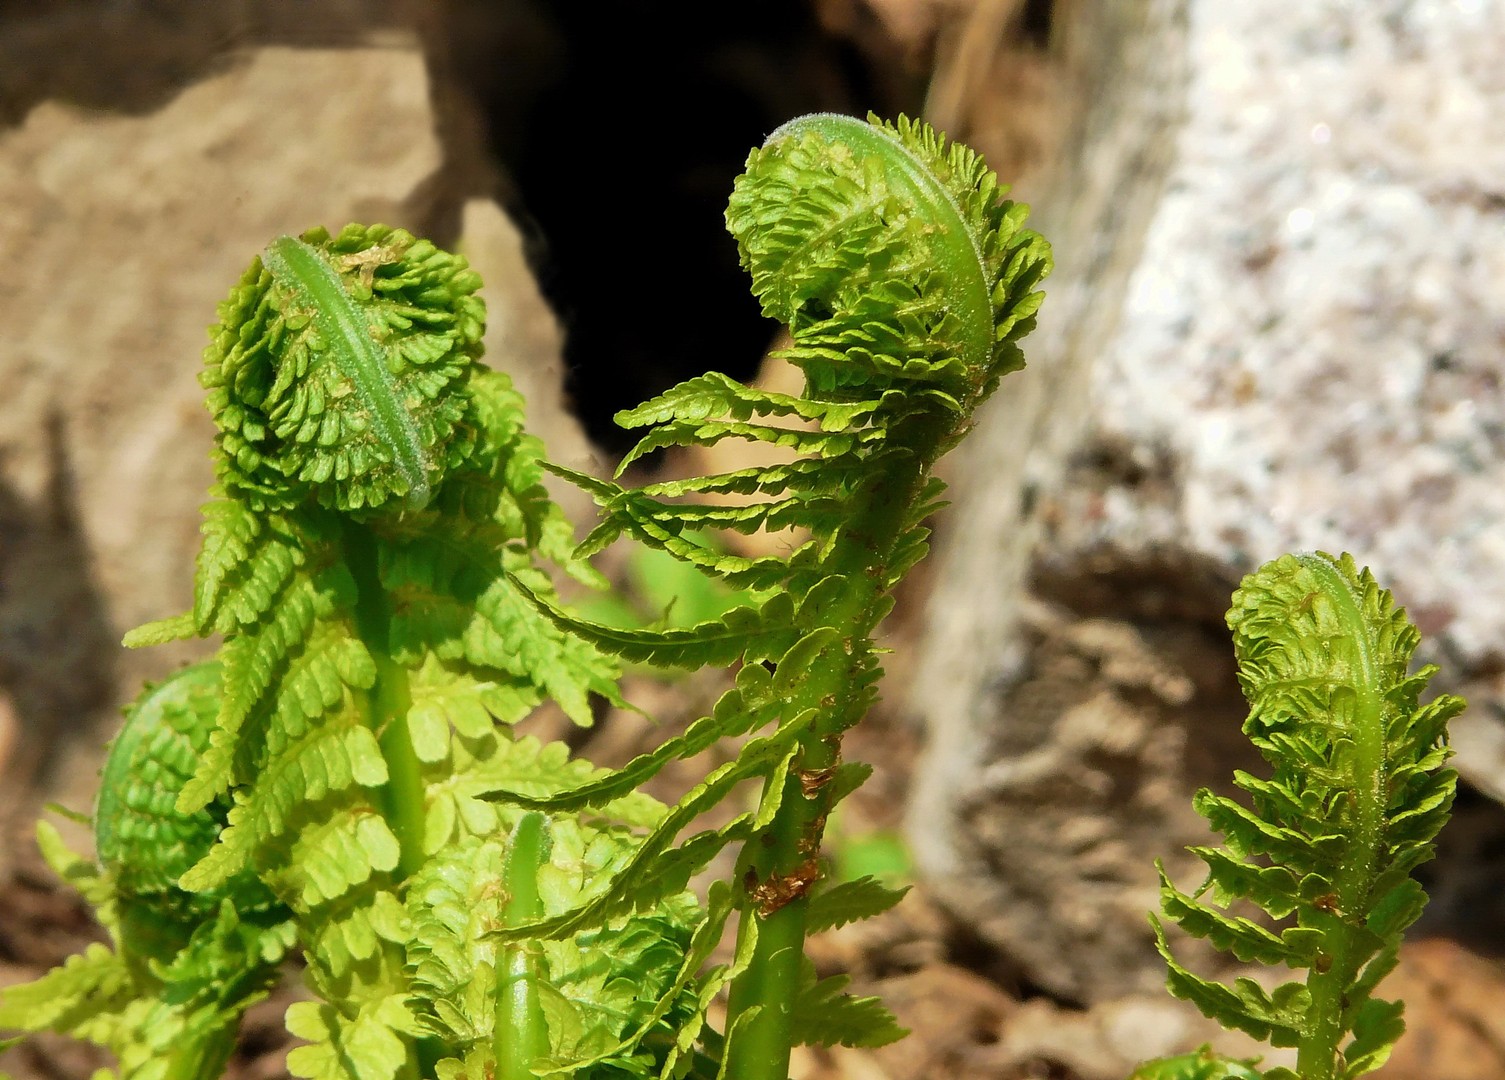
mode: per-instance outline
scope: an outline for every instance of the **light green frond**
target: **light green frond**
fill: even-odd
[[[203,544],[198,559],[193,616],[200,633],[230,633],[240,626],[254,624],[274,608],[297,567],[303,563],[307,544],[279,515],[255,514],[245,503],[223,498],[215,498],[204,507]]]
[[[304,977],[321,997],[354,1004],[375,1002],[403,990],[407,985],[400,948],[410,941],[411,929],[400,901],[388,886],[378,884],[308,912],[300,925],[300,941],[309,965]]]
[[[881,914],[896,905],[910,889],[906,887],[891,889],[872,877],[863,877],[817,889],[812,896],[807,921],[807,932],[812,934],[829,930]]]
[[[821,430],[830,432],[847,430],[863,424],[879,412],[899,408],[897,393],[868,401],[826,402],[751,388],[718,372],[710,372],[681,383],[655,398],[633,409],[617,413],[614,420],[622,428],[650,426],[676,421],[693,423],[713,419],[727,419],[744,422],[754,417],[793,417],[818,423]]]
[[[538,702],[536,687],[477,673],[461,662],[441,660],[431,652],[418,668],[410,673],[409,686],[411,702],[407,718],[415,743],[438,743],[447,748],[451,730],[466,738],[479,739],[491,733],[496,724],[511,725],[526,716]],[[440,759],[419,750],[420,759],[433,762]]]
[[[799,736],[816,719],[813,712],[789,719],[775,733],[750,740],[741,748],[737,758],[715,769],[672,807],[659,825],[636,847],[631,861],[589,900],[569,912],[529,925],[500,932],[504,941],[527,935],[553,939],[595,924],[619,911],[632,911],[665,895],[658,890],[678,891],[697,866],[690,862],[662,857],[683,829],[704,811],[720,802],[733,787],[745,780],[763,775],[785,758]],[[740,819],[731,826],[702,836],[693,851],[694,860],[709,860],[720,847],[745,832],[748,822]],[[678,886],[668,888],[677,878]]]
[[[1433,838],[1447,817],[1457,779],[1446,762],[1446,720],[1461,711],[1462,701],[1445,694],[1424,707],[1417,701],[1432,670],[1407,673],[1420,636],[1393,600],[1351,557],[1317,553],[1279,558],[1243,580],[1228,616],[1250,712],[1244,731],[1274,769],[1268,780],[1239,773],[1235,779],[1252,797],[1252,808],[1202,790],[1194,806],[1224,838],[1224,849],[1194,848],[1208,867],[1212,904],[1191,898],[1162,877],[1165,913],[1186,931],[1240,957],[1308,971],[1305,987],[1291,982],[1267,1000],[1242,979],[1231,989],[1200,979],[1172,961],[1157,922],[1157,935],[1171,968],[1169,986],[1217,1020],[1278,1044],[1299,1047],[1300,1074],[1313,1080],[1355,1077],[1379,1067],[1402,1030],[1399,1009],[1370,996],[1393,962],[1402,932],[1420,915],[1426,895],[1408,873],[1431,855]],[[1248,903],[1287,923],[1272,930],[1226,911],[1234,902]],[[1351,1033],[1352,1053],[1342,1045]]]
[[[791,642],[796,608],[791,597],[783,593],[776,593],[757,608],[733,607],[720,618],[685,629],[655,630],[624,629],[583,620],[547,603],[520,582],[515,583],[520,592],[560,629],[624,660],[667,668],[681,667],[689,669],[729,665],[747,653],[757,658],[779,655]]]
[[[691,928],[702,919],[693,898],[684,895],[663,900],[652,912],[543,946],[534,958],[534,993],[547,1024],[542,1055],[531,1062],[538,1075],[613,1076],[642,1056],[640,1046],[647,1037],[673,1038],[695,1004],[693,976],[720,934],[700,932],[692,942]],[[537,943],[506,944],[493,931],[514,921],[508,910],[516,891],[505,884],[512,856],[503,835],[458,843],[428,864],[409,886],[408,905],[415,928],[410,953],[416,986],[427,1004],[423,1023],[444,1038],[457,1056],[489,1072],[490,1046],[502,1032],[492,1026],[508,1011],[496,997],[516,948],[539,950]],[[632,837],[559,817],[548,825],[550,840],[538,880],[541,914],[563,911],[585,894],[595,877],[618,870],[633,853]],[[691,967],[687,949],[700,959]]]
[[[265,753],[274,757],[280,755],[291,741],[301,738],[326,717],[344,707],[350,693],[371,688],[377,678],[371,653],[343,620],[321,619],[313,623],[300,649],[290,654],[282,671],[266,729]]]
[[[766,531],[774,532],[794,528],[814,529],[839,517],[841,503],[837,499],[796,495],[766,501],[729,504],[666,504],[629,492],[610,509],[614,515],[640,522],[650,521],[665,529],[726,530],[744,534]]]
[[[1261,1074],[1256,1068],[1257,1060],[1230,1059],[1216,1054],[1206,1045],[1193,1053],[1144,1063],[1127,1080],[1261,1080]]]
[[[1310,953],[1296,951],[1283,937],[1246,918],[1226,916],[1220,909],[1200,903],[1190,896],[1177,890],[1161,868],[1162,910],[1167,917],[1179,924],[1184,931],[1196,937],[1204,938],[1221,951],[1230,952],[1243,962],[1255,961],[1271,965],[1306,966],[1313,960]]]
[[[1215,902],[1225,907],[1235,899],[1248,897],[1273,918],[1286,918],[1300,903],[1299,883],[1292,871],[1284,866],[1265,866],[1235,858],[1223,849],[1198,846],[1187,849],[1209,866],[1208,884],[1212,887]]]
[[[346,626],[330,623],[353,604],[353,583],[343,567],[329,566],[313,574],[298,572],[279,598],[276,608],[229,637],[221,649],[222,697],[216,727],[193,778],[183,788],[178,807],[185,811],[198,808],[264,767],[268,754],[278,753],[288,742],[301,738],[324,711],[343,704],[345,691],[369,688],[375,671],[368,653]],[[322,558],[329,558],[328,546],[304,540]],[[269,727],[255,719],[270,713],[274,721]]]
[[[841,460],[796,459],[790,462],[748,468],[725,473],[653,482],[634,489],[639,494],[654,498],[677,498],[694,494],[766,495],[777,496],[792,491],[814,496],[829,495],[847,487],[860,463],[857,459]],[[624,489],[611,484],[607,490],[609,498]],[[573,479],[573,475],[565,473],[567,479]]]
[[[467,626],[462,642],[464,659],[479,669],[510,672],[531,684],[561,707],[570,718],[583,727],[593,723],[589,697],[593,693],[615,702],[617,666],[587,641],[562,633],[517,586],[518,582],[535,597],[552,595],[552,586],[545,572],[518,559],[503,567],[474,600],[476,618]]]
[[[118,1012],[136,996],[135,983],[125,961],[105,946],[97,943],[88,946],[83,953],[69,957],[64,965],[29,983],[8,987],[0,995],[0,1029],[18,1029],[28,1031],[53,1030],[72,1034],[88,1020],[99,1015]]]
[[[353,1016],[347,1016],[330,1004],[315,1002],[297,1002],[288,1008],[287,1027],[292,1034],[307,1041],[309,1045],[296,1047],[288,1054],[287,1065],[291,1075],[312,1080],[393,1080],[408,1061],[408,1046],[405,1036],[417,1035],[419,1027],[402,995],[391,995],[364,1002]]]
[[[851,980],[848,975],[837,975],[817,980],[813,964],[806,958],[803,967],[803,979],[792,1011],[794,1040],[798,1044],[830,1047],[838,1045],[856,1048],[875,1048],[897,1041],[908,1033],[876,997],[858,997],[845,991]]]
[[[364,885],[376,874],[396,870],[400,845],[383,818],[370,813],[352,813],[345,811],[312,823],[303,829],[291,845],[286,864],[264,871],[266,879],[280,894],[290,896],[300,909],[307,910],[341,897],[351,890]]]
[[[338,723],[328,722],[291,743],[283,754],[269,764],[248,788],[235,791],[236,804],[227,814],[227,825],[215,846],[182,878],[182,887],[196,891],[208,889],[253,866],[256,854],[263,845],[275,842],[295,828],[304,807],[353,787],[375,788],[387,781],[387,767],[374,735],[352,715]]]
[[[1169,969],[1167,987],[1174,996],[1190,1002],[1206,1015],[1215,1018],[1224,1026],[1238,1029],[1258,1040],[1280,1047],[1297,1046],[1302,1031],[1307,1027],[1306,1014],[1311,997],[1304,986],[1293,982],[1282,984],[1272,995],[1251,980],[1240,978],[1230,987],[1196,976],[1175,961],[1158,920],[1155,920],[1157,944]]]
[[[106,768],[122,760],[136,769],[135,787],[122,793],[121,804],[105,806],[101,831],[110,862],[117,864],[141,850],[143,865],[121,876],[132,884],[130,890],[121,889],[110,876],[102,880],[118,891],[109,903],[122,909],[115,952],[97,943],[33,983],[8,988],[0,998],[0,1028],[49,1029],[98,1044],[118,1057],[121,1077],[131,1080],[181,1080],[218,1075],[233,1048],[241,1015],[276,982],[278,965],[291,943],[291,927],[264,889],[254,880],[238,882],[219,899],[185,894],[148,872],[143,844],[173,824],[172,795],[154,802],[139,789],[153,780],[153,760],[172,761],[171,738],[164,753],[159,731],[186,688],[168,683],[162,700],[152,701],[152,691],[138,705]],[[169,841],[161,854],[166,863],[191,859],[193,853]],[[183,833],[190,847],[208,844],[190,829]],[[156,723],[142,724],[156,713]]]
[[[690,1053],[705,1022],[705,1014],[716,994],[725,984],[732,969],[726,964],[706,970],[706,965],[719,944],[732,909],[730,890],[725,882],[715,882],[709,888],[704,913],[687,945],[681,945],[677,956],[661,968],[660,977],[672,971],[673,979],[656,986],[657,999],[646,1013],[636,1018],[636,1028],[630,1028],[624,1037],[592,1058],[582,1058],[566,1068],[580,1071],[606,1064],[636,1049],[651,1037],[669,1035],[674,1043],[660,1076],[671,1075],[676,1057]],[[670,939],[660,934],[652,944],[659,946]],[[621,971],[643,966],[639,963],[623,965]],[[639,993],[639,998],[650,1000],[647,995]],[[566,1069],[557,1074],[563,1080]]]
[[[443,520],[404,522],[378,528],[390,544],[380,580],[394,599],[389,642],[393,655],[412,667],[422,666],[430,655],[444,662],[452,672],[465,671],[473,681],[494,687],[488,692],[505,723],[515,720],[545,697],[554,699],[583,727],[591,723],[590,694],[615,699],[616,665],[585,641],[564,634],[527,594],[554,596],[552,581],[523,554],[511,549],[514,537],[494,524]]]
[[[625,455],[619,465],[618,476],[640,458],[658,449],[680,446],[712,446],[728,438],[760,443],[789,450],[798,454],[840,459],[868,442],[876,441],[877,433],[869,430],[828,432],[744,422],[709,420],[697,422],[668,421],[653,428]]]
[[[113,925],[122,955],[143,974],[151,961],[166,963],[185,951],[195,932],[216,920],[223,900],[230,899],[240,913],[273,925],[287,916],[277,908],[270,893],[249,873],[228,877],[212,892],[192,894],[179,887],[179,879],[210,849],[225,821],[225,808],[218,804],[186,814],[177,810],[177,793],[190,776],[208,742],[219,704],[221,668],[212,662],[186,668],[147,690],[127,711],[125,723],[106,760],[95,817],[96,847],[110,880]]]
[[[529,809],[564,812],[596,807],[625,797],[661,771],[667,763],[692,757],[723,740],[748,733],[771,721],[777,714],[780,703],[769,696],[769,680],[765,670],[757,665],[741,669],[737,684],[720,698],[711,715],[693,722],[683,734],[666,740],[652,751],[638,756],[620,769],[607,772],[586,783],[542,795],[531,795],[515,789],[499,789],[488,792],[484,798]]]
[[[613,774],[582,759],[571,757],[565,743],[543,743],[533,736],[509,739],[492,736],[474,741],[455,737],[449,762],[435,767],[428,781],[427,797],[431,818],[435,815],[444,826],[435,830],[431,840],[469,835],[488,835],[500,827],[496,802],[547,803],[555,794],[589,788]],[[657,826],[665,815],[664,806],[644,793],[629,790],[613,794],[592,804],[601,817],[643,830]]]

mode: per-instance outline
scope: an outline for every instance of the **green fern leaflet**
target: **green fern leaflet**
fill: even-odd
[[[1297,1069],[1271,1068],[1266,1080],[1349,1080],[1380,1068],[1403,1029],[1401,1004],[1376,997],[1378,983],[1394,966],[1403,931],[1419,917],[1427,896],[1410,873],[1433,855],[1433,839],[1448,817],[1457,779],[1447,761],[1446,724],[1465,704],[1450,694],[1419,703],[1434,668],[1407,671],[1420,637],[1387,592],[1349,558],[1315,554],[1281,557],[1244,580],[1229,612],[1243,688],[1252,708],[1243,729],[1274,769],[1268,780],[1237,772],[1235,782],[1251,797],[1252,809],[1203,789],[1195,807],[1224,838],[1223,846],[1191,848],[1208,866],[1207,880],[1195,894],[1182,893],[1161,871],[1164,916],[1239,959],[1305,970],[1305,982],[1289,982],[1268,991],[1247,977],[1226,986],[1198,977],[1173,959],[1161,922],[1154,920],[1159,946],[1169,966],[1168,988],[1218,1021],[1279,1047],[1297,1048]],[[1226,911],[1234,901],[1249,902],[1274,920],[1273,928]]]

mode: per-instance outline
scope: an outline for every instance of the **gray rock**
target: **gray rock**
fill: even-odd
[[[1142,912],[1155,904],[1153,858],[1173,856],[1208,833],[1188,809],[1191,791],[1248,764],[1222,613],[1238,576],[1287,549],[1350,550],[1391,587],[1429,638],[1428,650],[1475,699],[1474,715],[1455,732],[1464,776],[1497,796],[1505,791],[1499,667],[1505,632],[1505,403],[1499,385],[1505,317],[1505,7],[1480,0],[1286,4],[1148,1],[1105,5],[1077,26],[1105,56],[1069,156],[1035,209],[1059,257],[1026,373],[1012,377],[955,471],[961,481],[932,601],[932,635],[913,696],[933,735],[911,822],[922,866],[1032,981],[1078,1003],[1107,1000],[1161,980]],[[1122,656],[1160,671],[1160,680],[1114,672]]]

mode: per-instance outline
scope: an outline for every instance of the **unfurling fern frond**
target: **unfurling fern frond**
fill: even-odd
[[[569,563],[562,540],[569,530],[541,487],[540,445],[518,425],[522,404],[505,377],[478,365],[483,317],[477,276],[458,258],[398,230],[350,225],[334,238],[319,230],[272,243],[223,305],[202,376],[218,428],[216,500],[207,507],[193,613],[195,631],[226,635],[224,704],[212,752],[184,797],[185,808],[261,771],[265,744],[291,741],[348,697],[358,701],[402,690],[381,684],[382,656],[413,666],[430,654],[449,667],[499,675],[493,682],[518,691],[502,721],[509,723],[546,696],[557,698],[577,718],[588,722],[587,692],[612,692],[612,668],[553,628],[516,595],[506,574],[534,575],[530,549]]]
[[[395,499],[412,508],[425,507],[446,469],[463,460],[470,448],[464,387],[480,354],[484,309],[475,294],[481,279],[460,260],[405,232],[384,227],[349,226],[333,238],[321,231],[273,241],[222,306],[204,380],[219,433],[221,475],[230,494],[258,508],[297,506],[311,497],[321,505],[348,511],[380,508]]]
[[[178,799],[184,811],[232,791],[227,825],[215,846],[182,879],[186,887],[208,891],[236,874],[255,872],[296,912],[311,984],[326,1004],[297,1007],[288,1023],[313,1044],[293,1051],[289,1067],[300,1076],[388,1080],[419,1068],[421,1025],[410,999],[407,955],[412,922],[403,912],[402,883],[442,847],[495,826],[491,808],[453,794],[457,774],[500,753],[496,724],[511,724],[547,698],[588,724],[591,692],[615,697],[615,665],[541,615],[528,596],[553,592],[534,553],[569,564],[568,527],[541,487],[541,446],[520,428],[521,403],[505,376],[478,365],[483,319],[476,275],[461,260],[399,230],[351,225],[334,237],[318,231],[272,243],[222,306],[203,376],[218,429],[216,501],[208,506],[192,619],[197,633],[223,633],[220,715],[210,746]]]
[[[770,590],[774,595],[693,628],[658,633],[594,626],[540,603],[538,607],[563,629],[627,660],[675,668],[741,662],[743,672],[771,668],[770,694],[759,704],[739,699],[693,726],[690,733],[586,789],[550,801],[495,794],[523,806],[564,810],[616,793],[706,741],[777,723],[689,793],[651,834],[626,877],[568,915],[529,927],[532,933],[561,933],[651,901],[650,881],[675,882],[716,844],[748,838],[738,870],[742,944],[750,956],[732,991],[724,1070],[740,1080],[784,1080],[803,975],[799,965],[810,890],[820,876],[819,850],[825,821],[840,790],[840,737],[874,702],[879,674],[872,636],[891,605],[890,589],[927,548],[923,517],[935,509],[941,488],[931,467],[969,429],[975,411],[1005,373],[1022,365],[1017,342],[1032,326],[1050,253],[975,153],[905,119],[894,125],[823,114],[792,121],[752,154],[733,191],[726,218],[765,313],[788,326],[793,343],[779,354],[802,370],[806,385],[800,395],[769,393],[712,373],[688,381],[616,418],[621,425],[648,429],[621,467],[654,450],[734,439],[775,445],[797,455],[792,462],[634,488],[560,471],[589,491],[604,514],[580,550],[588,555],[625,535],[739,588]],[[724,829],[675,845],[673,833],[744,779],[762,781],[759,808]],[[706,541],[703,531],[792,530],[810,537],[787,555],[750,558],[725,553]],[[850,1040],[875,1041],[890,1033],[867,1005],[852,1003],[827,984],[818,994]],[[687,501],[700,494],[741,494],[750,501],[734,506]]]
[[[137,711],[192,715],[194,742],[172,727],[128,725],[111,762],[140,745],[154,755],[152,769],[112,763],[102,796],[100,850],[113,877],[109,916],[118,920],[128,971],[162,980],[203,939],[222,951],[276,911],[296,933],[316,1000],[292,1007],[288,1028],[309,1041],[288,1057],[293,1074],[330,1080],[414,1080],[443,1056],[413,994],[410,954],[417,917],[406,905],[406,884],[434,855],[480,843],[507,820],[483,795],[502,787],[543,797],[590,780],[591,770],[504,731],[546,699],[589,724],[592,693],[615,699],[616,664],[583,639],[569,636],[537,607],[554,595],[540,557],[588,580],[595,576],[569,552],[572,530],[542,488],[541,445],[521,428],[522,403],[505,376],[479,365],[483,310],[465,261],[397,229],[351,225],[334,237],[320,230],[272,242],[221,306],[202,374],[216,425],[216,482],[205,517],[191,613],[135,631],[128,643],[145,644],[193,634],[223,636],[218,660],[171,681]],[[626,791],[590,811],[620,830],[646,829],[661,817]],[[256,979],[227,977],[227,985],[250,995]],[[217,1039],[233,1039],[235,1017],[226,1012]]]
[[[1244,580],[1229,612],[1243,688],[1252,708],[1243,729],[1275,771],[1268,780],[1237,772],[1234,782],[1249,794],[1253,809],[1203,789],[1195,807],[1224,838],[1223,846],[1191,848],[1208,866],[1207,882],[1193,895],[1180,891],[1161,871],[1164,916],[1241,960],[1284,965],[1307,973],[1304,983],[1290,982],[1269,991],[1243,977],[1230,987],[1199,978],[1173,959],[1160,921],[1155,921],[1157,940],[1170,968],[1168,988],[1219,1022],[1298,1053],[1295,1072],[1278,1067],[1264,1074],[1268,1080],[1349,1080],[1380,1068],[1403,1029],[1400,1004],[1374,996],[1378,983],[1395,964],[1402,933],[1420,914],[1427,897],[1410,872],[1433,855],[1432,841],[1448,816],[1457,779],[1447,760],[1446,724],[1464,708],[1461,699],[1444,694],[1422,705],[1419,697],[1436,668],[1407,671],[1420,636],[1386,592],[1348,556],[1315,554],[1282,557]],[[1234,901],[1246,901],[1276,921],[1265,925],[1227,912]],[[1191,1076],[1160,1063],[1144,1076]]]
[[[211,892],[191,893],[179,887],[179,877],[210,849],[224,821],[224,805],[184,814],[175,808],[176,793],[208,741],[218,706],[219,666],[201,663],[147,689],[133,707],[106,760],[94,822],[101,867],[94,867],[66,850],[53,830],[43,832],[42,847],[53,867],[93,903],[115,946],[112,950],[98,944],[32,984],[8,988],[0,999],[0,1028],[51,1029],[101,1044],[118,1056],[121,1076],[130,1080],[188,1080],[217,1075],[232,1050],[241,1014],[277,981],[277,965],[293,942],[289,914],[253,875],[239,874]]]

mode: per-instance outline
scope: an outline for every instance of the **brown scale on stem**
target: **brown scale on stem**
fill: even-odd
[[[744,878],[744,886],[760,917],[767,919],[790,903],[805,896],[820,877],[819,860],[812,854],[798,865],[789,875],[771,875],[767,880],[757,881],[755,871],[749,871]]]
[[[835,765],[811,770],[801,770],[798,774],[800,786],[805,798],[814,799],[824,787],[829,784],[836,772]]]
[[[1339,907],[1339,897],[1331,892],[1317,897],[1313,902],[1313,906],[1319,910],[1329,914],[1341,916],[1342,912]]]

